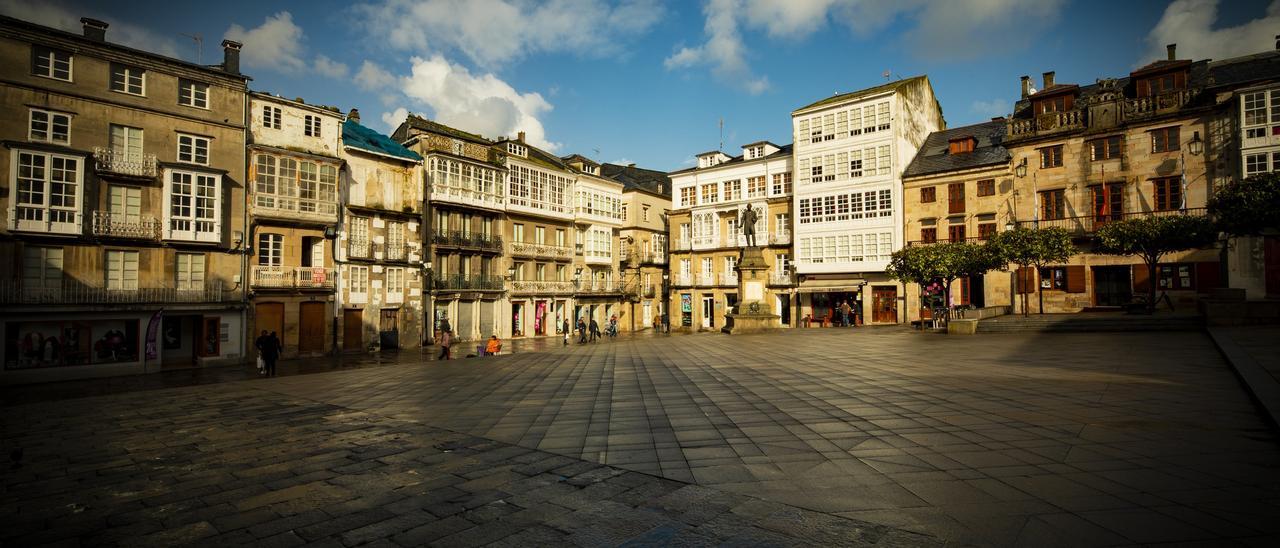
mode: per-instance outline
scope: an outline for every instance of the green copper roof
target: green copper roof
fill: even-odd
[[[343,123],[342,137],[344,146],[355,148],[375,153],[392,156],[410,161],[422,161],[422,156],[404,147],[390,138],[347,118]]]

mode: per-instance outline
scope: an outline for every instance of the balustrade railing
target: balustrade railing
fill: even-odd
[[[548,244],[540,244],[524,242],[510,242],[510,248],[512,255],[526,257],[536,257],[556,259],[570,259],[573,255],[572,250],[566,246],[560,246]]]
[[[99,172],[112,173],[140,177],[156,177],[158,162],[155,154],[131,154],[100,147],[95,147],[94,152],[95,169]]]
[[[78,305],[101,304],[190,303],[209,302],[225,302],[239,300],[239,294],[226,289],[219,283],[178,287],[159,287],[151,286],[126,289],[88,286],[70,281],[59,284],[26,283],[22,280],[0,281],[0,303],[11,304],[74,304]]]
[[[1203,216],[1207,214],[1207,208],[1188,208],[1157,211],[1127,212],[1102,215],[1092,215],[1023,221],[1018,222],[1019,227],[1032,228],[1062,228],[1077,235],[1092,234],[1099,228],[1109,222],[1125,219],[1152,217],[1174,216],[1178,215]]]
[[[563,294],[573,293],[575,290],[575,285],[573,281],[544,280],[540,281],[536,280],[515,280],[511,282],[511,290],[515,293]]]
[[[253,265],[251,286],[261,288],[286,289],[331,289],[335,288],[334,270],[330,268],[316,267],[300,267]]]

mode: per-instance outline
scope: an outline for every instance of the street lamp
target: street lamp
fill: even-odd
[[[1198,156],[1203,152],[1204,146],[1203,140],[1202,140],[1198,131],[1193,133],[1193,138],[1188,143],[1188,151],[1194,156]]]
[[[1020,163],[1015,166],[1015,175],[1019,178],[1024,178],[1027,173],[1027,158],[1023,157]]]
[[[1006,223],[1005,228],[1006,231],[1011,231],[1015,230],[1016,226],[1016,223],[1012,220],[1011,220]]]

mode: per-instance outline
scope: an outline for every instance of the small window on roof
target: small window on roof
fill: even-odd
[[[969,136],[949,140],[949,150],[950,154],[958,154],[972,152],[976,146],[976,138]]]

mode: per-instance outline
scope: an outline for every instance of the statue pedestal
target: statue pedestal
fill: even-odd
[[[726,325],[720,330],[727,334],[755,333],[778,328],[780,316],[772,311],[771,304],[765,301],[765,289],[770,266],[765,262],[761,247],[743,247],[736,269],[738,276],[738,303],[734,311],[726,315]]]

